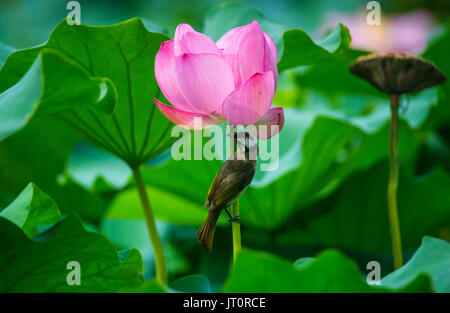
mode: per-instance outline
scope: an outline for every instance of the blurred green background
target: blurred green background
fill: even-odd
[[[389,113],[386,98],[364,82],[350,76],[347,65],[358,55],[371,50],[374,41],[390,47],[388,28],[368,38],[358,38],[359,46],[352,46],[344,58],[330,62],[297,67],[282,72],[274,104],[286,108],[286,125],[280,136],[281,160],[279,169],[274,172],[258,173],[252,185],[242,198],[241,205],[243,246],[270,252],[292,260],[313,256],[323,249],[332,247],[340,249],[358,262],[363,270],[368,260],[379,260],[384,275],[392,270],[385,197],[387,180],[388,126]],[[24,128],[0,143],[0,209],[5,208],[31,181],[53,198],[63,213],[78,213],[90,230],[103,232],[120,249],[136,247],[144,257],[146,278],[153,277],[153,257],[139,203],[129,170],[121,160],[91,145],[82,135],[55,117],[41,117],[33,120]],[[179,23],[189,23],[198,31],[204,31],[215,40],[229,29],[219,27],[220,12],[230,10],[232,21],[245,20],[254,14],[277,43],[279,59],[282,53],[281,35],[283,31],[295,28],[304,29],[317,43],[341,22],[349,26],[351,35],[358,34],[358,23],[365,19],[367,1],[288,0],[284,1],[257,0],[244,2],[163,0],[153,1],[125,0],[121,1],[81,0],[81,23],[88,25],[109,25],[134,17],[141,17],[149,30],[164,32],[171,36]],[[399,196],[400,220],[406,257],[410,256],[418,247],[424,234],[450,240],[450,123],[449,82],[443,85],[402,99],[402,126],[400,132],[401,174]],[[174,162],[167,151],[146,165],[144,176],[158,220],[158,228],[164,241],[171,278],[197,273],[209,276],[213,290],[219,290],[228,274],[231,257],[231,228],[224,218],[216,234],[213,253],[207,255],[197,242],[195,232],[206,216],[202,205],[210,184],[221,163],[217,161],[188,161]],[[30,47],[46,42],[54,26],[67,16],[66,1],[56,0],[36,1],[0,0],[0,43],[5,45],[3,52]],[[413,21],[425,38],[423,48],[419,42],[416,52],[435,62],[446,74],[450,75],[448,19],[450,7],[447,1],[400,1],[379,1],[382,9],[382,23],[416,12],[426,12],[426,19]],[[8,54],[0,52],[0,65]]]
[[[188,23],[196,29],[200,29],[204,24],[205,13],[210,9],[228,1],[210,0],[172,0],[168,1],[160,0],[143,1],[139,0],[118,0],[114,1],[100,0],[79,0],[82,10],[82,23],[89,25],[110,25],[134,17],[140,17],[158,26],[172,36],[177,25],[181,23]],[[66,8],[68,1],[60,0],[32,1],[18,0],[1,0],[0,5],[0,41],[16,48],[24,48],[39,44],[47,40],[51,31],[56,24],[65,18],[68,12]],[[286,0],[282,1],[264,0],[249,0],[244,2],[249,3],[264,12],[264,16],[271,21],[284,25],[289,29],[300,28],[312,34],[325,23],[330,13],[353,13],[365,11],[365,6],[370,1],[352,0],[341,1],[323,0]],[[450,11],[447,0],[426,1],[416,0],[398,0],[396,1],[378,1],[381,5],[383,14],[395,14],[422,9],[432,12],[437,21],[445,21]]]

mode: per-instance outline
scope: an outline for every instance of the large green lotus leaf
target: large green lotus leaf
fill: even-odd
[[[440,36],[436,37],[429,45],[427,50],[424,54],[423,57],[435,63],[438,68],[446,75],[447,81],[443,84],[437,87],[439,98],[439,105],[431,108],[430,118],[427,121],[426,126],[431,129],[437,129],[438,133],[429,143],[426,149],[422,155],[421,164],[426,167],[427,162],[433,164],[440,163],[450,172],[450,113],[450,64],[448,61],[447,53],[450,49],[450,29],[448,25]]]
[[[128,165],[118,157],[107,151],[96,147],[86,141],[79,141],[73,148],[68,158],[63,176],[65,178],[71,179],[75,182],[87,189],[95,193],[109,193],[112,191],[117,191],[124,188],[131,183],[130,178],[132,174]],[[144,164],[148,166],[156,166],[165,163],[170,155],[170,150],[167,150]]]
[[[32,240],[28,238],[18,226],[4,218],[0,218],[0,237],[8,239],[0,241],[0,292],[114,292],[126,288],[137,288],[144,283],[142,272],[143,268],[142,259],[138,251],[134,249],[118,254],[110,242],[102,235],[86,231],[77,217],[71,216],[62,220],[49,229]],[[72,271],[66,267],[71,260],[79,263],[81,272],[80,280],[81,285],[68,285],[66,277]]]
[[[308,88],[321,91],[325,94],[331,97],[336,95],[340,95],[344,94],[348,97],[355,97],[359,95],[366,95],[382,97],[387,97],[367,82],[357,77],[350,73],[349,68],[350,64],[362,53],[356,52],[358,51],[348,50],[344,58],[321,63],[314,64],[314,66],[302,67],[290,70],[285,72],[292,75],[297,85],[301,86],[303,90]]]
[[[401,113],[404,119],[408,121],[409,125],[413,128],[418,128],[422,126],[427,124],[426,120],[431,116],[431,112],[437,107],[441,107],[446,104],[440,103],[439,104],[438,89],[434,88],[430,88],[423,91],[412,96],[408,96],[403,98],[402,103]]]
[[[145,293],[168,293],[169,291],[167,287],[161,285],[156,279],[152,279],[144,284],[143,286],[134,290],[129,290],[125,289],[122,291],[126,292]]]
[[[0,72],[0,92],[2,93],[20,81],[23,77],[30,69],[30,68],[35,61],[43,47],[39,46],[33,48],[21,50],[17,50],[7,56],[6,61],[2,65]]]
[[[421,273],[426,273],[431,277],[434,288],[437,292],[450,293],[450,243],[446,241],[430,237],[425,237],[422,242],[422,244],[410,260],[400,269],[388,275],[382,279],[382,283],[390,286],[396,288],[411,280],[411,278]]]
[[[386,196],[388,176],[388,162],[382,162],[368,170],[354,174],[345,183],[326,199],[310,206],[292,217],[290,223],[277,239],[278,244],[285,245],[295,245],[321,247],[334,247],[356,251],[372,253],[389,252],[391,248]],[[424,177],[415,178],[405,167],[402,167],[399,183],[398,198],[398,209],[403,249],[416,249],[420,244],[423,236],[435,234],[442,228],[450,224],[450,176],[441,169],[436,168]]]
[[[115,193],[115,191],[102,194],[95,194],[79,184],[71,178],[60,179],[58,182],[58,189],[54,191],[57,203],[61,203],[62,207],[59,207],[64,214],[77,214],[85,221],[98,225],[103,217],[105,211],[109,205]]]
[[[439,100],[441,105],[435,107],[432,113],[432,124],[438,125],[447,125],[450,118],[450,63],[447,56],[450,49],[450,28],[447,28],[440,36],[431,42],[428,48],[423,55],[423,57],[435,63],[438,68],[446,75],[447,80],[443,85],[437,86],[440,91],[439,96],[440,94]]]
[[[41,191],[40,191],[38,187],[31,182],[17,197],[10,205],[0,212],[0,216],[11,221],[21,228],[27,236],[32,237],[39,233],[37,226],[54,224],[62,217],[54,201],[47,195]]]
[[[351,39],[349,31],[344,25],[339,24],[329,35],[320,41],[314,42],[304,30],[297,29],[289,30],[283,33],[283,52],[278,64],[278,68],[280,72],[294,67],[309,65],[313,65],[321,63],[334,61],[338,56],[348,49]]]
[[[390,285],[380,287],[368,285],[354,262],[336,250],[327,250],[321,253],[312,261],[305,265],[299,267],[281,258],[269,254],[247,250],[242,250],[239,255],[234,267],[224,287],[224,292],[274,292],[278,293],[285,292],[289,293],[300,292],[365,292],[433,292],[430,278],[424,274],[413,277],[392,288]]]
[[[208,278],[203,275],[194,274],[196,275],[191,275],[182,277],[174,281],[170,284],[170,288],[172,288],[174,292],[202,293],[211,293],[211,285]]]
[[[89,79],[88,73],[81,68],[49,49],[43,49],[24,76],[14,85],[0,94],[0,118],[1,116],[0,140],[3,139],[24,126],[34,115],[43,114],[47,114],[78,108],[84,106],[88,106],[92,108],[106,110],[106,112],[112,112],[114,102],[111,101],[105,102],[100,99],[102,87],[104,83],[101,79]],[[4,68],[8,68],[8,61],[4,64]]]
[[[114,243],[115,246],[121,249],[128,249],[135,248],[139,250],[142,256],[144,263],[144,278],[150,278],[155,276],[155,264],[154,253],[151,242],[148,235],[148,229],[144,219],[124,218],[117,218],[106,216],[102,219],[100,226],[101,233]],[[163,243],[167,267],[169,276],[176,276],[185,274],[189,271],[190,267],[185,255],[183,255],[179,249],[171,240],[170,236],[173,230],[171,225],[160,220],[156,220],[156,225],[159,235]],[[189,239],[195,242],[195,230],[191,230]],[[184,230],[176,229],[181,232]]]
[[[14,52],[15,49],[7,45],[0,43],[0,67],[5,60],[6,60],[7,56],[13,52]]]
[[[130,168],[119,158],[107,151],[101,150],[91,145],[87,142],[79,142],[74,147],[69,156],[65,170],[66,174],[70,176],[74,180],[89,190],[102,191],[107,191],[113,189],[120,189],[125,187],[130,180],[131,172]]]
[[[165,164],[155,167],[145,167],[142,169],[144,180],[149,184],[155,187],[160,188],[169,192],[180,196],[196,204],[196,209],[200,210],[202,218],[206,217],[207,210],[202,207],[204,203],[210,186],[223,161],[215,160],[210,161],[204,160],[181,160],[177,161],[172,159]],[[192,212],[184,211],[180,214],[192,214]],[[175,177],[178,179],[167,179],[171,177]]]
[[[56,80],[62,87],[53,89],[48,92],[49,98],[48,105],[58,110],[57,115],[85,133],[92,141],[115,154],[133,166],[143,163],[164,151],[172,142],[169,129],[173,124],[163,116],[153,103],[153,97],[162,97],[154,76],[154,59],[162,41],[170,39],[164,34],[148,32],[140,19],[132,19],[112,26],[96,27],[81,25],[69,25],[64,21],[57,25],[46,44],[36,48],[17,51],[8,58],[0,73],[0,91],[5,91],[1,96],[8,95],[23,85],[22,80],[28,78],[35,65],[37,72],[41,71],[48,80]],[[99,103],[92,104],[82,99],[76,102],[76,108],[62,107],[59,102],[67,102],[60,95],[71,95],[71,97],[92,97],[94,93],[67,92],[63,84],[71,82],[71,74],[64,74],[59,68],[51,65],[44,68],[34,61],[37,55],[49,49],[56,52],[60,58],[86,77],[70,84],[79,88],[89,83],[96,86],[95,100]],[[31,85],[36,98],[39,94],[36,90],[36,79]],[[114,114],[108,114],[105,110],[112,108],[110,104],[114,105]]]
[[[109,201],[108,197],[93,194],[70,179],[62,180],[58,178],[63,171],[66,160],[75,142],[81,138],[77,131],[62,121],[52,116],[42,116],[31,120],[26,127],[17,132],[0,142],[0,208],[2,209],[9,205],[22,190],[31,182],[35,183],[42,191],[54,199],[62,213],[76,213],[86,221],[97,222]],[[45,140],[36,140],[36,138],[45,138]]]

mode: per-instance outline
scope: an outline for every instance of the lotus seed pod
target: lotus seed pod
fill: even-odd
[[[414,56],[408,53],[393,52],[395,53],[377,53],[359,57],[350,67],[351,73],[367,81],[379,90],[388,94],[399,94],[410,93],[418,91],[444,83],[446,79],[444,75],[434,64],[419,57]]]

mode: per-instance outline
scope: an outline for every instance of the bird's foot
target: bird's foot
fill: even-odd
[[[240,224],[240,220],[241,221],[239,217],[241,215],[237,215],[237,216],[230,217],[229,220],[231,222],[237,222],[235,223]]]

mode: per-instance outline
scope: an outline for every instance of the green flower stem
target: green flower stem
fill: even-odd
[[[141,202],[145,217],[147,227],[149,235],[153,248],[155,258],[156,274],[157,280],[164,285],[167,285],[168,277],[164,252],[161,240],[157,231],[154,217],[145,186],[139,166],[132,169],[134,178]]]
[[[399,108],[399,95],[390,95],[391,118],[390,125],[390,172],[387,196],[388,200],[388,212],[390,227],[391,239],[394,264],[394,268],[396,269],[400,268],[403,264],[400,229],[398,217],[397,202],[398,174],[399,170],[398,149]]]
[[[233,253],[234,261],[236,261],[237,254],[238,254],[241,249],[241,242],[240,223],[238,222],[232,222],[232,227],[233,247]],[[238,198],[232,205],[232,212],[231,214],[233,217],[241,215],[239,213],[239,202]]]

